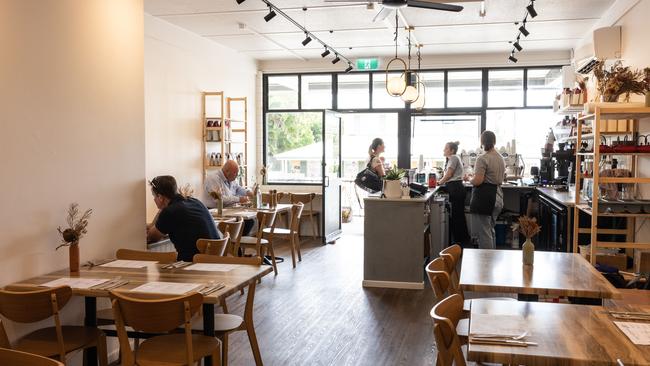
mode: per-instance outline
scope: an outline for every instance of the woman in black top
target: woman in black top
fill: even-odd
[[[453,242],[461,244],[464,248],[471,244],[471,240],[468,231],[465,215],[465,205],[466,191],[463,182],[463,175],[464,171],[462,162],[456,154],[458,150],[458,142],[448,142],[445,146],[443,153],[446,158],[445,169],[445,173],[443,177],[440,181],[440,185],[445,185],[449,194],[449,200],[451,207],[451,214],[450,221]]]

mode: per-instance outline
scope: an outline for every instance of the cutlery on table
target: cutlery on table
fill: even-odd
[[[225,287],[225,284],[221,283],[211,283],[201,288],[196,292],[198,292],[205,296],[206,296],[221,289]]]
[[[525,331],[521,334],[517,335],[505,335],[493,333],[471,334],[470,337],[477,339],[501,340],[520,340],[526,337],[528,333],[529,332]]]
[[[515,346],[523,347],[532,346],[537,346],[538,343],[526,341],[517,340],[509,339],[500,339],[478,338],[474,338],[470,337],[469,343],[476,344],[494,345]]]

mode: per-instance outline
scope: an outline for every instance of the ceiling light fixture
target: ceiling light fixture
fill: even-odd
[[[330,53],[329,49],[327,48],[325,48],[325,50],[322,54],[321,52],[321,57],[323,57],[323,58],[329,55]]]
[[[275,11],[273,10],[271,6],[269,6],[269,13],[263,17],[266,22],[268,22],[273,19],[276,15]]]
[[[241,4],[247,0],[236,0],[237,4]]]
[[[418,111],[420,111],[425,107],[426,89],[425,85],[420,79],[416,84],[418,91],[418,98],[410,105]],[[424,45],[418,44],[416,46],[418,50],[417,52],[418,62],[418,76],[420,75],[421,69],[421,49]]]
[[[312,41],[312,38],[310,37],[308,33],[305,33],[306,38],[302,41],[302,45],[305,46]]]
[[[534,7],[534,0],[531,0],[531,2],[526,8],[528,12],[529,15],[530,13],[531,18],[535,18],[537,15],[537,13]]]
[[[408,69],[407,74],[409,77],[409,81],[411,81],[412,77],[415,76],[415,83],[409,82],[405,90],[401,97],[402,100],[407,103],[414,103],[419,97],[419,90],[417,87],[420,82],[420,78],[419,74],[412,71],[411,68],[411,32],[414,28],[410,27],[408,29]]]
[[[526,21],[524,18],[523,24],[518,28],[521,33],[522,34],[526,37],[529,36],[530,32],[526,29]]]
[[[348,62],[348,66],[345,71],[347,73],[348,73],[353,69],[352,65],[349,63]]]
[[[481,17],[485,17],[486,15],[486,2],[487,1],[483,0],[480,5],[479,12],[479,16]]]
[[[513,45],[517,50],[517,51],[521,52],[523,49],[524,48],[520,45],[519,40],[518,38],[513,44]]]
[[[335,64],[339,62],[340,60],[340,58],[338,54],[335,54],[335,58],[331,61],[333,65],[334,64]]]
[[[385,71],[386,89],[387,92],[390,96],[395,97],[401,96],[406,90],[407,86],[406,79],[406,75],[407,67],[406,62],[402,59],[398,57],[398,33],[399,23],[398,12],[395,12],[395,39],[394,37],[395,45],[395,57],[393,58],[387,63]],[[402,64],[403,70],[399,77],[389,77],[389,70],[390,66],[393,62],[398,62]]]
[[[508,59],[513,63],[517,63],[518,59],[514,57],[514,50],[513,50]]]

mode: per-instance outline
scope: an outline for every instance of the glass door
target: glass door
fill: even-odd
[[[341,119],[334,111],[325,111],[323,134],[324,139],[323,156],[323,207],[322,222],[324,242],[329,243],[333,242],[342,234],[341,209],[341,140],[340,136],[341,124]]]

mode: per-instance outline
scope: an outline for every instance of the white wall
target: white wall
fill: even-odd
[[[80,242],[81,261],[110,257],[118,247],[143,248],[145,243],[144,226],[145,220],[144,169],[143,0],[2,0],[0,4],[0,144],[0,172],[2,181],[0,219],[0,286],[68,267],[67,249],[55,251],[59,238],[56,227],[65,224],[66,211],[70,202],[78,202],[83,209],[93,208],[87,235]],[[74,298],[63,312],[65,321],[79,324],[83,315],[80,298]],[[28,326],[8,326],[11,338],[30,330]]]
[[[256,60],[145,13],[144,22],[144,45],[146,152],[146,175],[149,180],[158,175],[168,174],[175,176],[180,185],[190,182],[197,196],[205,198],[202,186],[202,121],[201,112],[202,104],[201,91],[224,91],[226,97],[241,97],[245,95],[248,99],[249,141],[255,141],[256,99],[255,89],[257,67]],[[255,147],[252,143],[248,145],[249,179],[255,168]],[[147,191],[147,220],[152,220],[157,210]]]

